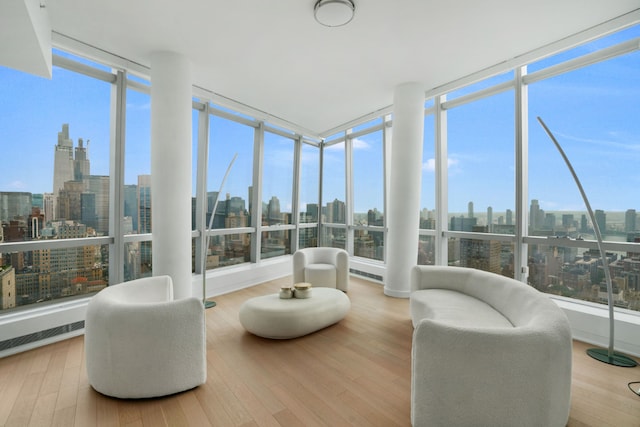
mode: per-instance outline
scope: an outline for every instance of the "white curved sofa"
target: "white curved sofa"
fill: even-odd
[[[347,292],[349,281],[349,257],[348,252],[340,248],[324,247],[311,247],[302,249],[296,251],[293,256],[293,279],[294,283],[306,282],[310,283],[315,287],[326,287],[335,288]]]
[[[170,276],[157,276],[134,280],[105,288],[96,294],[88,304],[85,323],[85,356],[89,383],[95,390],[103,394],[120,398],[147,398],[168,395],[196,387],[206,382],[206,353],[205,316],[202,301],[194,297],[174,300],[172,282]]]
[[[527,285],[513,279],[475,269],[456,267],[415,266],[411,273],[410,311],[414,328],[412,348],[412,387],[411,418],[413,426],[565,426],[568,421],[570,406],[572,355],[572,340],[570,327],[564,312],[548,297]]]

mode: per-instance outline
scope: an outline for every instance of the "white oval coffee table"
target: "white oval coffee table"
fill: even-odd
[[[350,301],[346,294],[337,289],[320,287],[312,289],[312,297],[303,299],[294,298],[288,299],[280,299],[278,294],[273,294],[252,298],[243,303],[239,311],[239,318],[242,325],[247,331],[262,337],[274,339],[287,339],[299,337],[319,330],[338,322],[346,316],[351,306]]]

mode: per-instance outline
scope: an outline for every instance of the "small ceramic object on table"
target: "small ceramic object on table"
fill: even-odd
[[[312,294],[312,287],[310,283],[302,282],[303,283],[298,283],[294,284],[294,297],[297,298],[301,299],[310,298]]]
[[[279,297],[282,299],[291,299],[293,296],[293,289],[290,287],[281,287],[279,294]]]

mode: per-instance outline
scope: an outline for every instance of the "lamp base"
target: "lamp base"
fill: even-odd
[[[608,349],[603,349],[593,348],[586,351],[588,355],[595,359],[600,361],[606,363],[616,366],[623,367],[634,367],[638,365],[636,361],[626,356],[619,353],[613,352],[610,358],[609,353]]]
[[[208,300],[204,302],[204,305],[205,309],[208,309],[216,306],[216,303],[213,301],[208,301]]]

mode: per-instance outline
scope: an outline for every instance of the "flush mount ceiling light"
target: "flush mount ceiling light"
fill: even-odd
[[[342,26],[348,23],[353,19],[355,10],[355,4],[350,0],[318,0],[314,7],[314,16],[317,22],[328,27],[337,27]]]

